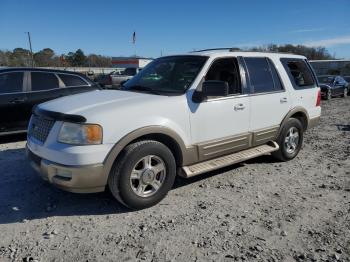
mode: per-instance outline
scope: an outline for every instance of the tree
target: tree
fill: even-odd
[[[84,66],[86,61],[86,57],[84,53],[81,49],[79,49],[75,52],[74,59],[74,65],[77,66]]]
[[[52,66],[55,59],[55,54],[53,50],[49,48],[45,48],[34,54],[34,59],[37,66]]]
[[[9,57],[9,62],[8,66],[30,66],[31,64],[31,58],[30,51],[26,49],[20,48],[15,48],[12,52]]]

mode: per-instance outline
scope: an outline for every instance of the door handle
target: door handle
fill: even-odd
[[[246,107],[242,104],[238,104],[234,106],[234,110],[236,111],[240,110],[244,110],[245,108]]]
[[[288,101],[286,97],[280,99],[280,103],[286,103]]]
[[[12,100],[9,102],[13,104],[21,103],[25,101],[24,99],[16,98]]]

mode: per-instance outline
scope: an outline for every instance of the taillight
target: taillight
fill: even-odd
[[[321,105],[321,92],[319,88],[317,95],[316,107],[317,107]]]

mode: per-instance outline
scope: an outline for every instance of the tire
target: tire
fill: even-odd
[[[172,187],[176,176],[176,164],[175,159],[171,151],[163,144],[157,141],[149,140],[145,140],[131,144],[124,149],[120,157],[118,157],[110,174],[108,180],[108,185],[111,192],[117,200],[126,206],[132,209],[142,209],[150,207],[160,202],[167,194]]]
[[[342,96],[343,97],[347,97],[348,93],[348,89],[346,88],[345,87],[344,92]]]
[[[282,129],[276,142],[277,142],[279,146],[279,150],[272,153],[273,156],[278,159],[282,161],[287,161],[291,160],[297,156],[302,146],[303,140],[303,132],[304,130],[302,125],[300,121],[299,120],[294,118],[290,118],[285,124],[282,128]],[[294,130],[293,135],[294,133],[294,138],[288,139],[289,138],[291,134],[291,130]],[[294,150],[290,150],[292,149],[293,140],[295,142],[295,146]],[[295,135],[297,132],[298,136],[297,141],[295,141],[296,137]],[[288,142],[285,141],[288,140]]]
[[[325,100],[330,100],[332,97],[331,90],[327,90],[325,98]]]

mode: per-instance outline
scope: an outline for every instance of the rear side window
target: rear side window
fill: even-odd
[[[277,73],[273,71],[270,67],[270,62],[264,57],[260,58],[252,57],[245,57],[244,59],[249,75],[250,84],[252,88],[252,93],[262,93],[278,91],[283,89],[278,76]],[[274,71],[276,69],[273,67]]]
[[[38,91],[54,89],[59,87],[59,84],[58,79],[53,73],[33,72],[31,74],[31,90],[34,91]]]
[[[23,72],[15,72],[11,73],[8,73],[0,74],[0,94],[9,93],[22,92],[23,90]]]
[[[78,76],[65,74],[58,74],[58,75],[65,85],[66,87],[81,86],[87,85],[87,83],[82,79]]]
[[[315,80],[313,76],[313,74],[310,68],[303,59],[294,59],[282,58],[281,61],[284,67],[287,72],[290,79],[293,85],[294,89],[298,89],[296,90],[302,89],[311,88],[315,87]]]
[[[124,75],[131,76],[137,75],[136,74],[136,68],[126,68],[124,71]]]

